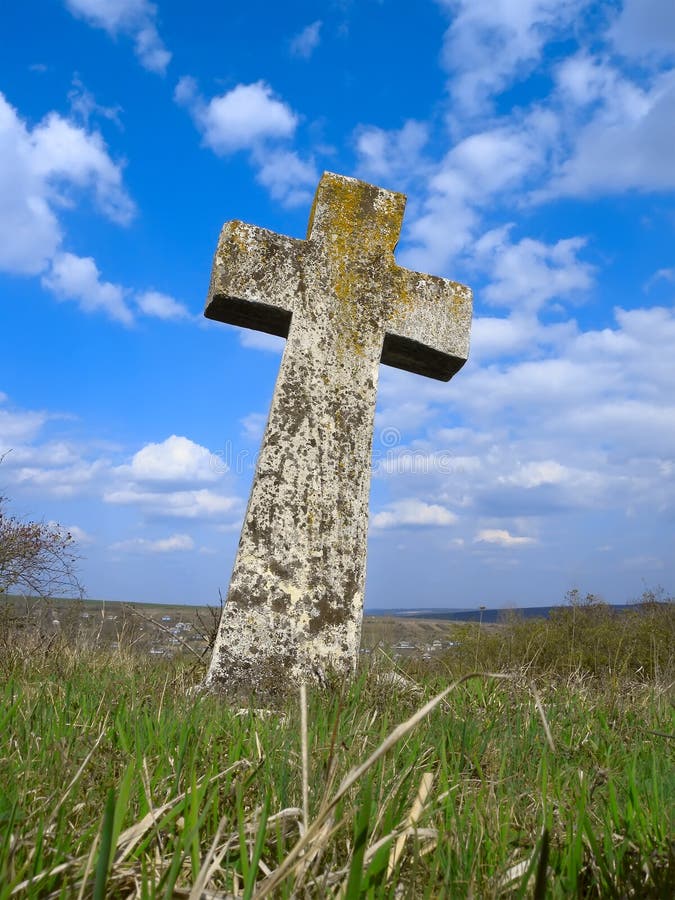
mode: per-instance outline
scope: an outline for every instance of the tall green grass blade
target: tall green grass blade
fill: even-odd
[[[106,896],[106,889],[113,846],[113,836],[115,809],[115,791],[112,787],[108,793],[101,829],[99,851],[95,871],[95,879],[93,893],[93,900],[103,900]]]
[[[114,814],[113,827],[111,837],[111,853],[108,865],[112,865],[118,841],[127,812],[134,777],[136,773],[136,766],[135,762],[130,762],[125,771],[119,784],[115,806]]]
[[[353,846],[348,879],[345,894],[345,900],[356,900],[360,897],[363,877],[363,864],[365,852],[367,846],[371,815],[372,793],[372,776],[369,776],[365,782],[360,793],[360,804],[355,821],[353,840]]]
[[[261,859],[265,842],[267,826],[268,810],[267,802],[265,802],[261,810],[260,820],[257,832],[248,875],[245,881],[243,900],[251,900],[256,885],[256,881],[259,863]]]

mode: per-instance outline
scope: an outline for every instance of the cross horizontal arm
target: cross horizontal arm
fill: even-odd
[[[225,223],[221,232],[214,260],[208,296],[204,315],[208,318],[281,336],[287,337],[295,299],[299,290],[302,268],[301,264],[304,242],[238,221]]]
[[[472,315],[472,290],[465,285],[442,278],[395,267],[400,297],[394,306],[395,313],[386,329],[381,363],[447,382],[462,366],[468,357],[470,330]]]

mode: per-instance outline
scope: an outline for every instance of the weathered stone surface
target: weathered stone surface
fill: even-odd
[[[406,197],[346,177],[325,173],[316,192],[306,241],[292,239],[236,221],[225,224],[217,247],[205,316],[287,337],[220,629],[206,683],[239,694],[271,694],[303,678],[319,677],[329,669],[351,670],[357,661],[364,595],[370,468],[379,362],[446,381],[464,364],[468,354],[472,296],[467,286],[397,267],[394,258]]]

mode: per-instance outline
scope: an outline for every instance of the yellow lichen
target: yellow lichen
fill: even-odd
[[[378,190],[357,181],[333,176],[324,176],[313,205],[308,236],[320,241],[327,261],[332,292],[337,300],[337,321],[343,340],[338,352],[345,350],[362,355],[368,342],[377,336],[372,321],[389,321],[392,306],[407,302],[407,285],[394,261],[393,252],[398,239],[405,199],[403,195]]]

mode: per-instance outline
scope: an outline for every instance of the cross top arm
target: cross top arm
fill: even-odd
[[[463,284],[399,267],[393,259],[405,209],[405,195],[328,172],[323,174],[312,207],[306,241],[296,239],[238,221],[227,222],[222,230],[214,260],[205,317],[288,338],[291,319],[304,292],[306,277],[318,277],[321,287],[343,310],[352,304],[371,304],[376,313],[372,326],[374,335],[379,326],[383,344],[381,363],[447,382],[461,367],[468,357],[473,293]]]

